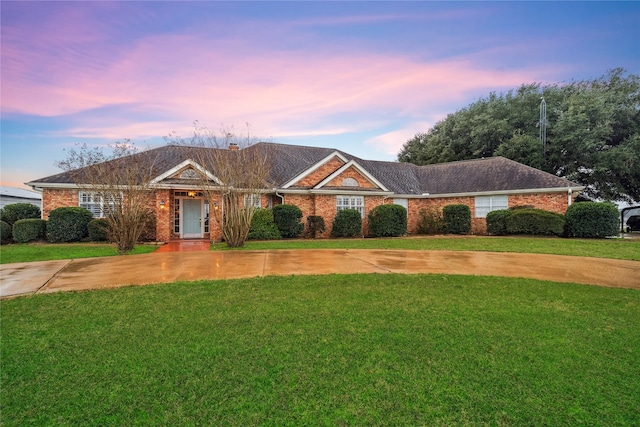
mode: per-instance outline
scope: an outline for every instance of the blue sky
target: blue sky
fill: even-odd
[[[79,142],[102,147],[127,137],[143,148],[165,144],[164,137],[173,132],[188,137],[194,121],[216,130],[223,124],[241,130],[249,122],[254,134],[277,142],[338,148],[367,159],[394,160],[404,141],[482,96],[534,82],[547,83],[596,78],[619,66],[640,75],[640,2],[21,2],[1,1],[1,183],[14,186],[59,172],[53,163],[64,158],[66,149]]]

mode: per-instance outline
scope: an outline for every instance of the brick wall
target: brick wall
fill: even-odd
[[[48,219],[51,211],[59,207],[75,207],[79,206],[79,189],[56,189],[44,188],[42,195],[42,219]]]
[[[299,187],[313,187],[326,178],[334,172],[345,164],[342,160],[337,157],[334,157],[328,161],[310,174],[303,178],[298,182],[293,185]]]
[[[327,187],[341,187],[344,179],[349,178],[353,178],[358,182],[358,186],[362,188],[377,188],[377,186],[372,183],[365,177],[354,167],[350,167],[337,176],[328,183],[327,182]]]

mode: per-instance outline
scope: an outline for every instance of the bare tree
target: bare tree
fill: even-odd
[[[154,213],[150,204],[151,182],[155,175],[154,171],[155,159],[150,152],[140,152],[128,139],[110,146],[112,153],[108,156],[99,148],[91,148],[84,144],[67,151],[67,158],[55,164],[71,174],[74,181],[83,192],[81,203],[85,203],[97,206],[109,226],[110,239],[115,242],[120,253],[125,253],[131,251],[140,237],[148,220]]]
[[[264,144],[256,144],[258,140],[251,135],[250,127],[247,123],[246,135],[237,135],[232,128],[223,128],[217,133],[207,128],[198,126],[197,122],[192,138],[184,139],[174,136],[169,137],[169,143],[184,146],[188,151],[193,161],[205,169],[198,171],[198,182],[212,210],[213,217],[220,227],[223,238],[229,247],[241,247],[245,243],[256,207],[254,202],[267,190],[273,187],[268,181],[271,170],[271,158],[269,146]],[[193,151],[193,147],[200,148]]]

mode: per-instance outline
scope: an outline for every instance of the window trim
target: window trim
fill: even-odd
[[[497,210],[501,210],[508,209],[509,204],[509,200],[508,195],[489,195],[487,196],[475,196],[474,201],[475,214],[475,218],[486,218],[488,213]],[[486,204],[480,204],[481,201],[488,201],[488,205]]]
[[[336,211],[348,209],[352,209],[356,210],[360,212],[362,218],[365,218],[365,203],[364,196],[358,195],[336,195]],[[348,200],[348,203],[344,204],[344,200]]]
[[[88,210],[92,213],[93,218],[105,218],[105,206],[104,197],[99,194],[99,192],[82,190],[78,192],[78,206],[84,208]],[[111,202],[110,206],[113,208],[116,204]],[[86,201],[85,196],[88,196],[89,201]],[[120,197],[123,197],[121,193]]]

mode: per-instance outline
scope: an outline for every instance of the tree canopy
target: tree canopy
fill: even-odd
[[[398,156],[399,161],[421,165],[494,156],[502,156],[571,180],[586,186],[585,193],[588,198],[633,202],[640,202],[640,77],[618,68],[597,79],[544,85],[539,83],[523,84],[520,88],[499,94],[493,93],[441,120],[425,133],[419,133],[405,143]],[[546,144],[544,151],[540,138],[540,103],[543,96],[547,105]]]

